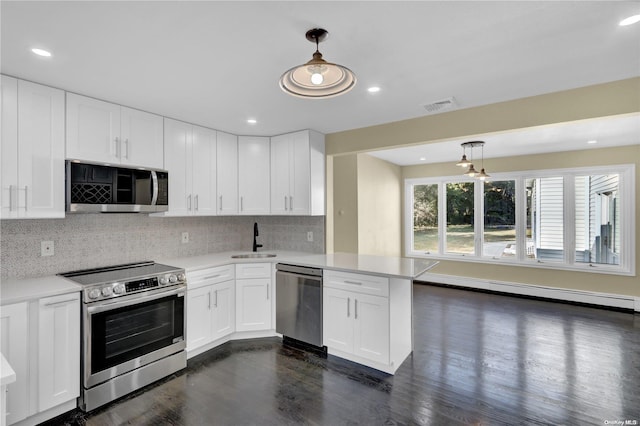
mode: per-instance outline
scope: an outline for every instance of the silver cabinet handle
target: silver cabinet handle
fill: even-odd
[[[187,209],[190,210],[191,210],[191,199],[192,197],[190,193],[187,197]]]
[[[13,211],[13,191],[15,186],[13,185],[9,185],[9,210],[10,212]]]
[[[77,301],[79,300],[77,299],[73,298],[75,299],[68,299],[61,301],[47,303],[43,306],[52,306],[67,303]]]
[[[347,298],[347,317],[350,317],[350,298]]]
[[[362,285],[362,283],[361,282],[346,280],[344,280],[344,283],[348,284],[357,285]]]
[[[218,305],[218,290],[215,290],[215,299],[214,306],[217,307]]]
[[[129,159],[129,142],[128,138],[124,140],[125,149],[125,153],[124,158]]]
[[[355,313],[354,318],[357,319],[358,317],[358,313],[357,308],[358,306],[357,299],[354,299],[355,311]]]
[[[25,198],[25,205],[24,203],[25,212],[27,211],[28,207],[28,187],[26,184],[24,188]]]
[[[290,206],[289,204],[289,210],[292,211],[293,211],[293,196],[290,196],[289,199],[290,203],[289,201]]]
[[[284,206],[286,212],[287,209],[287,197],[285,194],[284,199]]]
[[[220,195],[219,198],[219,210],[222,211],[222,195]]]
[[[115,153],[114,153],[116,158],[120,158],[120,153],[121,149],[120,145],[120,141],[119,137],[115,137]]]
[[[271,299],[270,298],[269,291],[269,287],[270,287],[268,283],[266,287],[267,291],[267,300]]]
[[[243,211],[243,196],[241,196],[240,199],[240,211]]]
[[[198,211],[199,207],[199,196],[197,193],[195,196],[195,210]]]
[[[202,280],[206,280],[216,278],[220,276],[221,276],[221,274],[217,274],[215,275],[207,276],[202,279]]]
[[[211,293],[209,290],[208,295],[208,308],[210,311],[211,307]]]

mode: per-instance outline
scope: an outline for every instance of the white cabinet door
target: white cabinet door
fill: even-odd
[[[71,93],[67,93],[67,128],[66,151],[67,158],[108,163],[119,163],[121,146],[120,139],[120,106],[99,100],[78,95]]]
[[[384,297],[361,294],[356,294],[354,300],[353,310],[354,320],[354,328],[353,353],[364,358],[385,364],[389,363],[389,299]]]
[[[198,126],[193,126],[192,141],[193,148],[192,149],[192,207],[191,212],[196,215],[216,215],[216,131]]]
[[[186,350],[190,351],[210,342],[212,339],[212,316],[211,301],[212,297],[211,292],[212,286],[208,285],[203,287],[187,290],[187,317],[187,339]]]
[[[1,112],[0,170],[1,204],[0,217],[1,219],[14,218],[18,217],[17,200],[18,176],[18,80],[14,78],[2,75],[0,84],[2,109]]]
[[[311,194],[310,191],[311,187],[310,182],[311,173],[310,160],[310,148],[309,133],[306,131],[292,134],[292,139],[290,145],[290,208],[289,213],[296,215],[310,215]]]
[[[290,157],[291,135],[281,135],[271,138],[270,169],[271,167],[271,213],[281,215],[290,214],[291,193],[290,188],[290,165],[291,161]]]
[[[7,424],[12,424],[27,417],[29,408],[29,359],[28,336],[28,307],[27,302],[2,306],[0,310],[0,350],[15,372],[17,380],[7,386],[7,403],[6,407],[7,417]]]
[[[121,107],[120,111],[121,117],[121,145],[120,160],[123,165],[137,166],[164,169],[163,141],[163,118],[157,115],[138,110],[125,107]]]
[[[248,137],[244,136],[238,138],[238,191],[240,199],[240,206],[239,213],[245,215],[266,215],[270,213],[270,143],[269,137]]]
[[[78,397],[80,392],[80,292],[39,299],[38,332],[38,410],[43,411]]]
[[[241,279],[236,281],[236,331],[243,331],[267,330],[271,328],[271,279]]]
[[[349,292],[325,287],[323,295],[323,344],[327,347],[350,353],[353,351],[353,343],[354,339],[353,332],[353,314],[354,296]]]
[[[192,126],[186,123],[170,119],[164,118],[165,145],[164,150],[164,162],[166,169],[169,173],[169,208],[168,215],[189,215],[193,206],[193,202],[191,193],[192,189]]]
[[[217,185],[217,206],[219,215],[230,215],[238,213],[238,137],[224,132],[217,132],[217,152],[216,163]]]
[[[65,209],[64,200],[64,91],[24,81],[2,76],[2,150],[1,154],[2,176],[2,218],[63,218]]]
[[[212,289],[213,293],[212,296],[213,300],[212,304],[213,322],[212,339],[213,341],[231,334],[235,331],[235,319],[236,321],[235,310],[236,306],[235,301],[235,281],[227,281],[225,282],[213,285]]]
[[[27,218],[59,218],[64,217],[65,204],[64,177],[64,91],[20,80],[18,80],[18,200],[19,216]]]

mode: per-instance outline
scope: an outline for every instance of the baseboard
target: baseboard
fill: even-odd
[[[606,293],[585,291],[520,283],[496,281],[467,277],[447,275],[426,272],[420,276],[418,280],[423,281],[457,286],[492,291],[558,300],[596,305],[633,310],[640,313],[640,298],[637,297]]]

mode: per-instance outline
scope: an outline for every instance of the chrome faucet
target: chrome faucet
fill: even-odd
[[[257,249],[264,246],[262,244],[258,244],[256,239],[259,235],[258,226],[257,222],[254,222],[253,233],[254,234],[253,239],[253,252],[257,252]]]

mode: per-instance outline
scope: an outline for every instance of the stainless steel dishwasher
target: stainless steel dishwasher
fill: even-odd
[[[316,347],[322,347],[323,333],[322,324],[323,318],[322,269],[278,263],[276,267],[276,331],[282,334],[285,338],[312,345]]]

